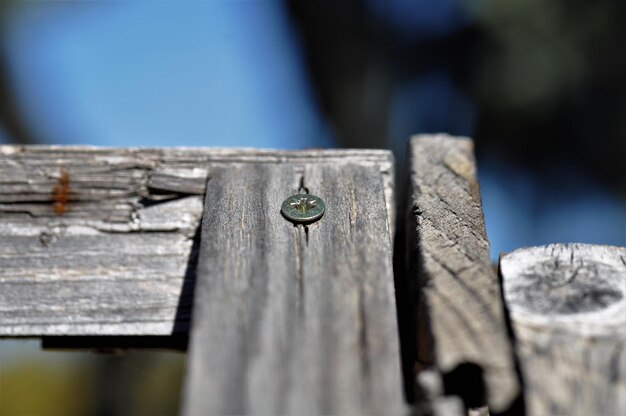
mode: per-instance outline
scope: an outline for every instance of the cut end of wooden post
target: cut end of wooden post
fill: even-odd
[[[520,249],[503,256],[500,264],[506,301],[514,320],[518,323],[538,327],[543,326],[573,331],[581,335],[594,335],[614,333],[616,328],[626,329],[626,248],[580,244],[555,244],[545,246]],[[626,338],[626,331],[617,331],[623,333]]]

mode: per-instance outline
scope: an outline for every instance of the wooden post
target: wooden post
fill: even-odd
[[[429,389],[421,383],[420,372],[433,371],[443,376],[445,393],[461,396],[468,407],[480,407],[487,403],[492,412],[503,412],[510,408],[520,393],[511,344],[507,336],[505,317],[498,279],[489,257],[489,244],[486,236],[471,140],[443,135],[425,135],[412,138],[409,145],[410,178],[406,225],[406,266],[416,331],[417,355],[416,368],[418,388]]]
[[[524,393],[528,413],[535,415],[626,415],[626,248],[577,244],[560,244],[516,250],[501,257],[500,268],[506,302],[509,309],[525,386]]]

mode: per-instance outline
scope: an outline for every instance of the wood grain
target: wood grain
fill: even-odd
[[[515,250],[500,259],[500,269],[506,302],[509,309],[525,386],[524,393],[528,413],[534,415],[626,415],[626,248],[577,244],[559,244]]]
[[[408,412],[403,401],[390,243],[384,187],[378,168],[358,164],[315,163],[307,165],[304,170],[288,165],[246,165],[214,172],[207,188],[186,386],[185,414],[397,414]],[[303,186],[326,202],[326,212],[320,220],[305,227],[288,222],[280,213],[281,202]]]
[[[148,149],[47,146],[0,146],[0,336],[81,335],[166,335],[186,332],[188,328],[194,279],[197,247],[205,186],[215,170],[251,165],[290,165],[302,172],[308,165],[353,163],[372,168],[378,172],[384,186],[386,207],[391,210],[393,195],[393,160],[389,152],[373,150],[336,150],[268,151],[245,149],[173,148]],[[68,176],[67,202],[61,216],[54,211],[55,195],[64,174]]]
[[[519,385],[511,346],[508,338],[499,284],[496,273],[490,262],[488,241],[486,236],[471,140],[441,135],[414,136],[409,145],[410,170],[409,201],[407,212],[407,256],[406,263],[410,296],[413,305],[417,350],[416,372],[427,370],[437,371],[442,375],[446,393],[461,396],[469,407],[480,407],[486,400],[492,412],[501,412],[510,408],[519,394]]]

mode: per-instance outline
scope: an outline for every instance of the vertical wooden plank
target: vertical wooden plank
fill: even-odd
[[[409,202],[407,213],[407,270],[416,331],[417,355],[416,372],[427,369],[441,372],[445,382],[446,393],[462,396],[468,406],[481,406],[484,394],[491,411],[502,412],[510,407],[519,394],[519,387],[511,345],[508,338],[500,289],[496,273],[491,265],[473,154],[472,140],[440,135],[425,135],[412,138],[409,145],[410,169]]]
[[[524,394],[529,414],[540,415],[626,415],[626,248],[577,244],[560,244],[517,250],[500,258],[500,268],[506,302],[509,309],[524,381]]]
[[[186,415],[227,414],[396,414],[404,412],[389,233],[384,190],[379,167],[354,164],[325,164],[321,160],[311,164],[239,165],[217,172],[208,182],[198,268],[184,411]],[[325,200],[327,208],[321,220],[307,226],[295,226],[280,215],[281,202],[288,196],[296,193],[301,186]]]

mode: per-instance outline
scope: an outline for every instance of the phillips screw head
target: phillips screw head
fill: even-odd
[[[323,216],[325,209],[325,204],[323,200],[317,196],[309,194],[298,194],[288,197],[282,204],[281,211],[284,216],[289,220],[296,223],[308,223],[316,221]]]

